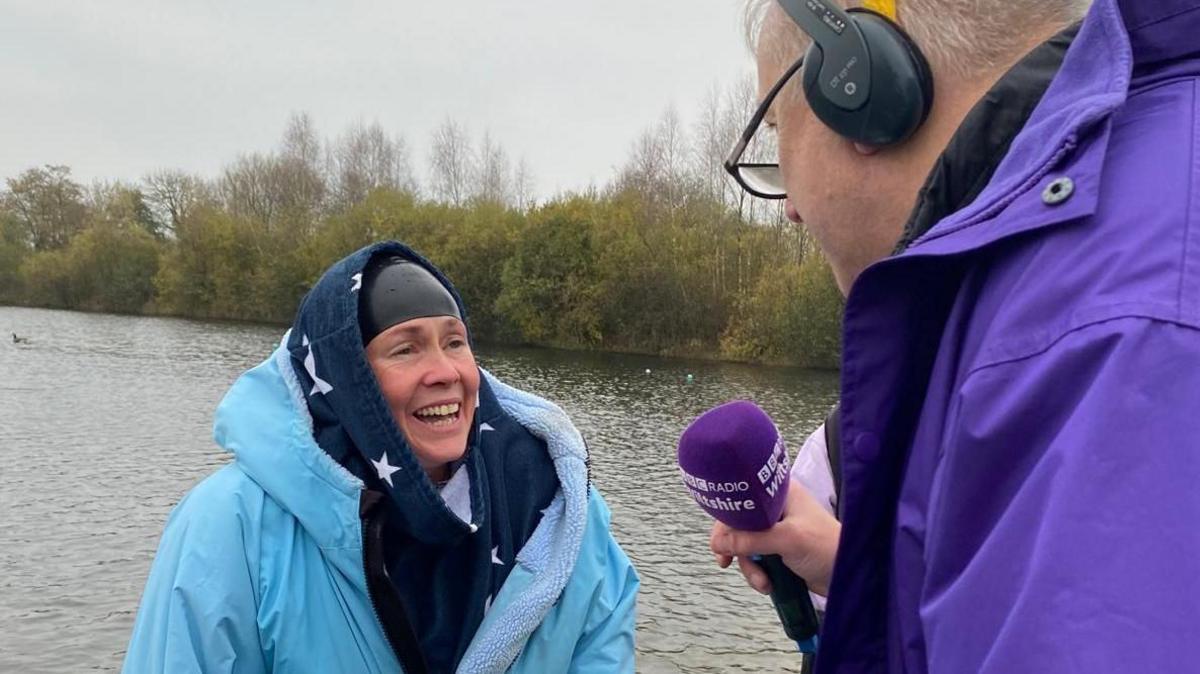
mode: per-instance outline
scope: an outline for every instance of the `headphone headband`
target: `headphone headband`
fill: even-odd
[[[897,21],[898,16],[896,8],[896,4],[895,0],[863,0],[862,6],[879,14],[884,16],[893,21]]]
[[[896,0],[863,0],[864,6],[846,10],[836,4],[840,0],[778,0],[779,4],[797,25],[813,39],[804,56],[803,87],[810,108],[822,122],[844,138],[866,145],[880,147],[901,142],[913,134],[928,116],[933,100],[933,79],[927,62],[917,46],[894,20],[896,13]]]
[[[859,109],[869,100],[872,84],[871,77],[870,54],[860,28],[845,11],[830,0],[779,0],[784,10],[811,38],[823,55],[817,82],[823,96],[837,107],[849,111]]]

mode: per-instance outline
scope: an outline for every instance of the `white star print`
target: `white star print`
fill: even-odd
[[[484,610],[485,616],[489,612],[491,607],[492,601],[492,597],[490,594],[485,601]]]
[[[326,394],[334,389],[330,384],[319,377],[316,372],[315,359],[311,345],[307,335],[302,335],[302,345],[309,350],[304,360],[304,365],[307,372],[315,383],[309,395],[314,395],[318,393]]]
[[[401,469],[401,468],[390,465],[385,451],[379,461],[371,460],[375,467],[380,478],[386,481],[389,486],[394,486],[391,475]]]
[[[491,555],[491,559],[492,563],[503,566],[504,562],[499,558],[498,553],[498,546],[492,547]]]
[[[487,431],[495,431],[495,429],[488,423],[485,422],[480,425],[480,432]]]
[[[350,290],[352,293],[361,289],[362,279],[362,272],[352,275],[353,284]]]

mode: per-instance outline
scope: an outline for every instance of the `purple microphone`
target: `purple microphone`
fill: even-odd
[[[790,472],[786,448],[774,423],[762,409],[749,401],[733,401],[714,408],[695,419],[681,434],[677,455],[683,481],[693,498],[710,516],[737,530],[758,531],[768,529],[780,520],[785,505]],[[805,582],[784,565],[778,555],[766,555],[754,559],[763,569],[772,583],[771,598],[785,631],[806,655],[816,653],[819,623]]]
[[[780,520],[786,499],[789,470],[786,448],[771,418],[755,404],[747,401],[734,401],[714,408],[697,418],[683,433],[679,441],[678,460],[684,483],[694,499],[709,515],[734,529],[754,532],[768,529]]]

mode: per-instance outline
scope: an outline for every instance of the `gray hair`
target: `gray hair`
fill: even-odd
[[[898,22],[922,50],[936,73],[966,78],[1003,67],[1032,46],[1028,42],[1031,36],[1042,34],[1049,28],[1059,29],[1083,18],[1092,0],[897,0]],[[765,50],[779,61],[794,61],[807,46],[809,39],[783,11],[776,0],[747,0],[745,19],[746,39],[753,51]],[[860,0],[838,0],[839,4],[851,6],[862,5]]]

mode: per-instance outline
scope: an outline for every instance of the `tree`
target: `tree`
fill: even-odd
[[[760,362],[775,362],[827,368],[837,367],[840,360],[840,327],[844,302],[827,263],[823,259],[812,257],[799,264],[786,264],[761,275],[753,291],[740,296],[737,308],[722,338],[722,353],[725,357]]]
[[[264,227],[261,222],[237,216],[218,208],[202,207],[183,222],[173,246],[162,259],[155,281],[160,310],[173,314],[208,318],[265,320],[264,308],[260,303],[257,280],[269,262],[261,253]]]
[[[70,308],[79,306],[79,299],[74,293],[70,270],[69,259],[65,248],[38,251],[25,259],[20,268],[21,285],[24,293],[22,301],[38,306],[57,308]]]
[[[89,228],[74,238],[66,250],[65,266],[68,270],[74,308],[125,313],[138,313],[144,310],[154,295],[154,280],[159,264],[159,242],[144,227],[105,222]]]
[[[522,157],[518,163],[513,178],[513,204],[516,209],[523,212],[530,210],[535,204],[535,187],[533,173],[526,159]]]
[[[289,120],[282,140],[280,153],[282,157],[293,160],[307,168],[320,178],[322,153],[321,143],[310,115],[306,113],[293,113]]]
[[[690,173],[687,158],[686,139],[678,115],[673,108],[668,108],[658,122],[651,128],[644,130],[634,142],[630,158],[619,174],[614,186],[617,191],[631,189],[646,195],[645,205],[652,210],[666,209],[655,214],[647,212],[647,220],[663,216],[682,205],[683,201],[695,188],[696,181]]]
[[[475,184],[474,197],[477,201],[494,204],[509,205],[513,202],[512,180],[510,176],[511,169],[507,154],[502,146],[493,139],[490,133],[485,132],[480,145]]]
[[[0,206],[0,301],[17,302],[22,295],[22,285],[19,271],[23,262],[32,252],[28,242],[25,228],[13,214]]]
[[[42,168],[32,168],[25,171],[16,178],[7,180],[8,191],[4,196],[4,205],[16,218],[26,233],[27,240],[35,251],[53,250],[65,247],[71,237],[84,228],[87,212],[83,200],[83,188],[71,180],[69,167],[57,165],[47,165]]]
[[[692,130],[693,146],[691,154],[692,172],[699,178],[708,197],[734,209],[740,205],[744,192],[724,169],[724,162],[733,146],[740,136],[756,104],[753,80],[746,76],[727,89],[713,87],[702,105],[699,119]],[[756,145],[751,152],[762,150]],[[759,159],[764,159],[759,155],[754,156]]]
[[[478,202],[468,210],[443,206],[442,214],[428,213],[429,205],[420,216],[421,220],[436,224],[445,237],[427,252],[457,287],[468,310],[468,323],[475,339],[500,340],[511,337],[513,332],[505,314],[497,310],[496,304],[501,292],[504,266],[511,255],[513,240],[526,222],[524,214],[501,205]],[[414,245],[420,246],[425,244],[414,240]]]
[[[337,205],[342,210],[364,201],[372,190],[383,188],[416,193],[417,187],[409,162],[407,145],[403,137],[390,137],[376,121],[369,126],[355,125],[348,129],[330,149],[328,161]]]
[[[162,227],[164,223],[156,219],[151,208],[140,188],[118,182],[106,183],[97,182],[89,191],[89,203],[91,218],[94,224],[104,224],[117,228],[138,228],[157,238],[162,238],[163,232]]]
[[[464,205],[470,193],[470,181],[475,171],[470,142],[464,129],[451,119],[447,118],[433,134],[431,143],[430,166],[430,191],[434,199],[456,206]]]
[[[590,224],[594,203],[580,196],[565,201],[549,204],[530,214],[528,224],[521,232],[501,273],[502,289],[496,300],[497,310],[518,329],[521,337],[531,343],[572,347],[595,347],[603,342],[596,265],[597,257]]]
[[[201,204],[212,200],[211,190],[201,179],[178,170],[167,170],[163,169],[150,174],[143,179],[145,199],[159,225],[159,231],[166,235],[174,235],[181,223],[185,219]]]
[[[324,204],[328,191],[322,163],[322,147],[311,118],[307,113],[293,114],[284,133],[278,157],[279,184],[283,209],[290,217],[300,220],[305,229],[316,219]]]
[[[255,153],[241,156],[225,168],[219,182],[219,189],[225,209],[237,217],[253,219],[269,226],[273,224],[283,205],[282,188],[276,160],[271,156]]]
[[[837,363],[841,299],[828,268],[802,227],[783,219],[778,204],[750,198],[727,176],[721,164],[754,106],[753,85],[745,80],[724,91],[712,90],[699,122],[685,132],[679,116],[669,109],[633,142],[626,162],[605,188],[564,195],[535,206],[533,173],[524,158],[513,166],[506,150],[487,132],[475,149],[463,127],[447,118],[433,135],[429,163],[431,187],[424,199],[417,192],[403,138],[387,134],[379,124],[351,126],[334,143],[320,139],[308,114],[293,114],[275,151],[245,155],[228,164],[213,184],[177,170],[148,174],[141,184],[99,183],[85,194],[63,166],[32,169],[9,181],[0,196],[0,301],[69,308],[173,313],[195,317],[289,321],[300,298],[329,264],[367,243],[384,239],[404,241],[439,265],[456,284],[468,307],[468,320],[474,337],[565,347],[706,356],[824,366]],[[772,160],[775,149],[765,133],[746,158]]]

